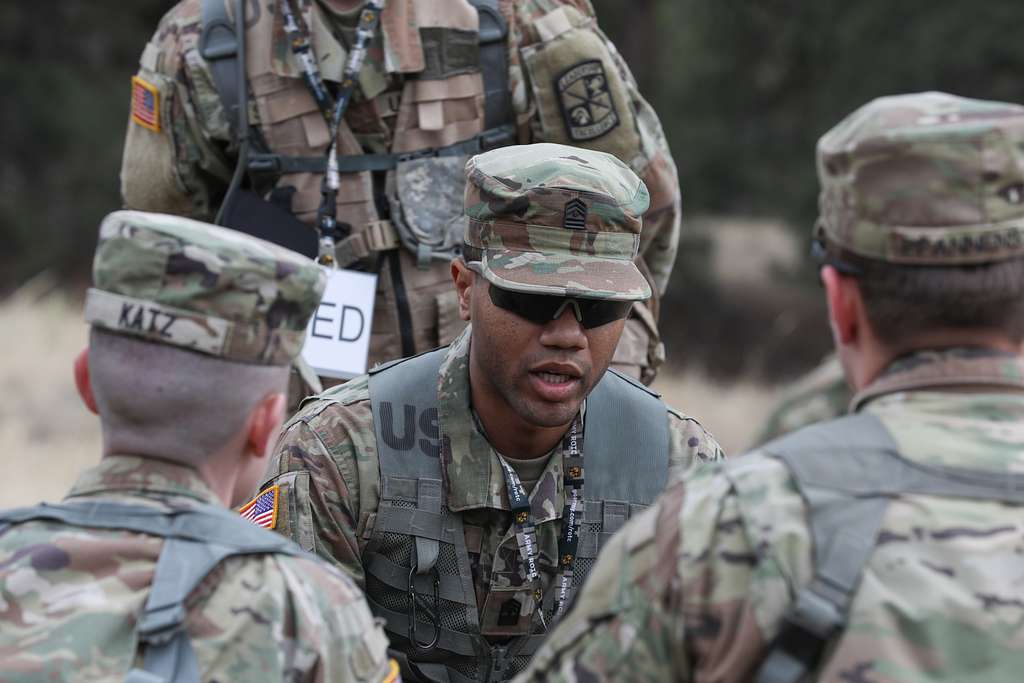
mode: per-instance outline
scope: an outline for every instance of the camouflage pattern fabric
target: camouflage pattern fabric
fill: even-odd
[[[364,574],[361,557],[371,531],[380,500],[380,475],[367,378],[361,377],[326,392],[321,398],[308,400],[285,428],[276,449],[271,478],[264,486],[279,484],[285,497],[285,517],[276,528],[304,547],[350,573],[363,586]],[[443,463],[445,503],[450,510],[462,513],[467,529],[473,528],[474,539],[469,545],[480,549],[474,557],[473,575],[478,598],[485,597],[490,590],[522,584],[523,579],[503,475],[496,453],[478,428],[469,407],[469,355],[471,327],[449,348],[440,374],[439,411],[446,416],[446,433],[451,443],[451,461]],[[543,516],[536,519],[542,577],[546,583],[555,573],[563,504],[561,458],[550,458],[530,496],[532,510],[543,510]],[[669,467],[673,475],[699,461],[719,460],[724,456],[718,444],[695,420],[670,410],[666,415],[670,431]]]
[[[760,444],[814,423],[833,419],[846,414],[852,395],[838,358],[835,354],[831,354],[820,364],[805,375],[799,378],[786,390],[769,415],[751,446]]]
[[[0,538],[0,681],[122,680],[132,666],[141,666],[133,622],[145,603],[163,539],[136,533],[67,527],[54,522],[35,521],[12,526]],[[358,588],[347,577],[313,558],[266,555],[230,558],[215,569],[188,599],[185,625],[195,649],[202,681],[394,681],[385,634],[373,619]],[[194,470],[167,462],[115,454],[83,473],[69,495],[68,501],[117,501],[169,510],[219,501]]]
[[[818,174],[821,180],[820,215],[815,234],[862,257],[897,263],[947,265],[989,262],[1024,256],[1024,235],[1019,224],[1024,212],[1024,106],[968,99],[935,92],[879,98],[854,112],[819,140],[817,151]]]
[[[271,365],[288,365],[302,348],[307,322],[320,301],[326,278],[321,268],[308,259],[276,245],[233,231],[176,216],[119,210],[102,221],[93,267],[94,287],[89,290],[85,307],[85,321],[110,331],[177,346],[234,361]]]
[[[628,167],[610,154],[546,143],[494,150],[474,157],[466,164],[466,244],[482,250],[481,273],[489,282],[504,289],[549,295],[622,300],[644,300],[651,296],[651,287],[633,261],[638,252],[643,213],[650,203],[647,188]]]
[[[608,544],[575,605],[518,681],[661,681],[749,680],[798,590],[813,577],[812,547],[804,503],[783,464],[756,451],[728,462],[694,470]],[[999,503],[909,495],[891,501],[849,618],[849,624],[814,681],[1018,681],[1024,654],[1024,628],[1019,620],[1020,573],[1020,508]],[[915,462],[1009,473],[1024,468],[1024,362],[1018,356],[969,349],[918,353],[892,365],[856,406],[878,417],[892,434],[903,456]]]
[[[509,87],[519,143],[548,142],[572,144],[609,153],[624,161],[645,183],[651,195],[636,259],[657,299],[668,285],[680,234],[680,193],[676,169],[658,117],[641,95],[626,62],[597,25],[591,4],[561,0],[527,0],[498,3],[509,30]],[[482,130],[483,98],[472,37],[476,13],[466,0],[443,4],[388,0],[382,19],[382,40],[373,43],[339,138],[340,153],[403,152],[463,140]],[[138,74],[155,93],[151,115],[158,123],[147,126],[130,116],[120,177],[125,206],[212,220],[229,183],[238,151],[206,61],[199,55],[201,0],[182,0],[164,16],[142,54]],[[325,152],[329,137],[318,109],[306,90],[282,26],[279,2],[249,4],[249,79],[254,95],[249,118],[275,153],[316,155]],[[462,327],[451,320],[455,306],[447,264],[435,260],[422,270],[410,250],[398,249],[397,266],[384,258],[373,319],[369,365],[402,356],[398,298],[392,280],[400,272],[408,298],[414,349],[418,353],[450,342]],[[612,366],[651,382],[665,354],[657,330],[658,305],[655,300],[635,306]],[[340,11],[330,3],[297,0],[298,12],[309,18],[313,47],[325,81],[339,81],[345,52],[337,37],[351,34],[354,11]],[[370,173],[343,174],[337,218],[359,232],[374,233],[380,222]],[[441,226],[428,224],[436,211],[407,206],[418,187],[392,181],[391,218],[406,220],[415,231],[444,242]],[[312,224],[319,199],[320,176],[313,174],[287,174],[278,184],[296,189],[290,203],[298,218]],[[579,126],[562,114],[570,101],[577,103],[584,83],[596,94],[584,104],[596,119],[600,136],[578,139]],[[581,77],[561,90],[555,85],[557,75],[582,64]],[[434,160],[416,165],[432,167],[431,178],[439,182],[445,165]],[[399,243],[395,238],[373,248],[372,259]]]

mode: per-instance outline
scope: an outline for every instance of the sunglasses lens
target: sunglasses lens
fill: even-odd
[[[491,301],[497,306],[536,324],[543,324],[552,320],[567,301],[564,297],[518,293],[490,285],[489,290]],[[633,302],[610,301],[590,299],[570,299],[579,313],[582,326],[588,330],[626,317]]]

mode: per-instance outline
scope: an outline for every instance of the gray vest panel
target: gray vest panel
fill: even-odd
[[[391,652],[403,665],[403,676],[436,681],[503,681],[523,669],[544,638],[541,634],[516,638],[496,647],[480,635],[479,614],[461,515],[448,511],[444,503],[437,397],[440,367],[447,349],[441,349],[384,365],[371,372],[369,387],[381,474],[381,500],[371,540],[364,554],[368,598],[374,611],[387,620],[386,627],[396,649]],[[667,477],[669,439],[667,409],[654,393],[609,371],[588,398],[584,435],[584,453],[586,460],[585,508],[573,584],[574,592],[588,575],[601,542],[624,524],[634,512],[650,504],[661,490]],[[551,611],[554,591],[547,591],[543,608]]]
[[[925,465],[902,458],[890,434],[876,416],[860,413],[804,429],[763,446],[762,451],[786,464],[807,507],[814,550],[815,577],[809,585],[798,592],[795,603],[785,615],[779,634],[770,646],[756,678],[759,683],[795,683],[806,679],[819,668],[822,653],[842,632],[863,571],[871,555],[890,500],[900,495],[915,494],[1024,504],[1024,475],[988,472],[955,467]]]
[[[229,510],[206,504],[187,509],[169,512],[148,507],[107,501],[87,503],[71,502],[57,505],[43,504],[32,507],[0,512],[0,534],[13,525],[35,520],[53,521],[76,527],[123,530],[163,537],[165,541],[160,554],[145,607],[137,622],[137,632],[143,648],[143,668],[130,670],[125,683],[198,683],[200,676],[196,655],[184,627],[186,599],[212,569],[227,558],[242,555],[267,554],[304,555],[303,551],[289,540],[258,527]]]

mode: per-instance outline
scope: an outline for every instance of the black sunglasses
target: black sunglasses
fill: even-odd
[[[632,301],[616,301],[601,299],[579,299],[551,295],[529,294],[502,289],[491,284],[489,288],[490,298],[494,305],[536,324],[544,324],[560,317],[567,306],[571,307],[574,312],[576,320],[586,329],[592,329],[626,317],[632,305]]]

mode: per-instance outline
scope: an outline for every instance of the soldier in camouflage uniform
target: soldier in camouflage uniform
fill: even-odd
[[[719,466],[703,468],[678,483],[609,543],[572,611],[549,639],[522,681],[872,681],[1019,681],[1024,642],[1021,620],[1021,473],[1024,462],[1024,363],[1019,355],[1024,318],[1024,107],[929,93],[877,99],[855,112],[821,139],[816,150],[822,191],[816,238],[837,353],[856,394],[850,416],[807,428]]]
[[[835,354],[831,354],[817,366],[786,389],[766,420],[753,444],[760,444],[814,423],[829,420],[846,414],[852,395],[838,358]]]
[[[340,572],[223,507],[242,503],[261,474],[283,417],[287,367],[301,345],[306,324],[325,286],[320,269],[306,258],[245,235],[178,217],[125,211],[110,214],[102,224],[84,316],[92,326],[89,349],[75,362],[76,381],[87,405],[101,417],[105,452],[100,464],[82,473],[62,505],[0,513],[0,681],[126,680],[137,681],[397,681],[397,665],[386,656],[387,641],[354,583]],[[164,645],[192,654],[164,669]],[[224,532],[216,547],[207,543],[204,520]],[[232,543],[240,552],[194,573]],[[158,527],[170,523],[172,535],[140,532],[137,525]],[[190,574],[199,585],[175,601],[179,582],[187,588]]]
[[[388,0],[337,138],[343,165],[336,217],[352,234],[338,248],[339,265],[379,273],[370,347],[369,365],[450,343],[463,327],[448,280],[448,263],[460,241],[464,164],[469,155],[500,145],[549,141],[609,152],[627,163],[644,181],[652,195],[637,259],[653,296],[633,306],[612,365],[649,384],[665,354],[657,331],[658,301],[669,281],[680,231],[680,198],[676,169],[657,117],[640,93],[624,60],[597,25],[590,3],[573,0],[446,0],[442,2]],[[211,221],[221,204],[239,156],[238,134],[211,65],[216,56],[204,57],[203,0],[183,0],[166,15],[142,55],[136,78],[120,180],[126,208],[163,211]],[[304,81],[302,62],[292,49],[282,0],[247,4],[247,68],[252,166],[248,181],[258,194],[312,226],[321,200],[321,173],[297,168],[323,159],[330,136],[327,122]],[[293,0],[290,5],[328,91],[338,86],[364,2],[353,0]],[[268,155],[286,155],[291,170],[268,172]]]
[[[406,680],[463,681],[504,680],[521,670],[588,571],[603,540],[661,491],[669,476],[697,461],[721,459],[720,447],[696,421],[669,408],[644,387],[607,368],[631,303],[649,296],[650,286],[632,260],[640,243],[641,217],[649,205],[646,187],[629,168],[608,154],[558,145],[538,144],[496,150],[472,158],[467,166],[465,256],[451,265],[462,316],[471,323],[450,347],[390,365],[308,400],[284,428],[270,482],[283,492],[278,530],[352,573],[366,589],[372,610],[383,618]]]

